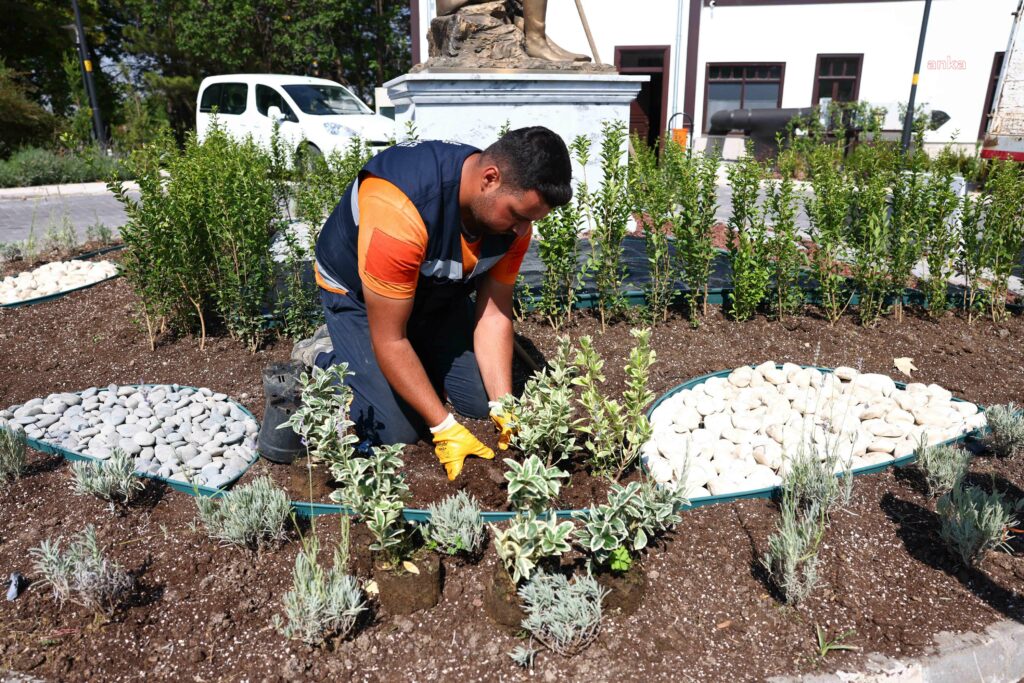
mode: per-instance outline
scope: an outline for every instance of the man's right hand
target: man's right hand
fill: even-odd
[[[451,424],[433,434],[436,455],[445,468],[450,481],[455,480],[461,472],[466,458],[473,455],[486,459],[493,459],[495,455],[494,451],[478,440],[471,432],[451,418]]]

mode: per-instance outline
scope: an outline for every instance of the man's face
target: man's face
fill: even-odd
[[[483,234],[497,235],[512,232],[519,236],[525,233],[532,223],[545,217],[551,210],[537,190],[518,191],[508,190],[498,186],[485,189],[471,205],[471,212],[478,231]]]

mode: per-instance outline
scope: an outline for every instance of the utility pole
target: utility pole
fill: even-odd
[[[108,146],[106,135],[101,116],[93,78],[93,63],[90,57],[77,0],[72,0],[74,14],[76,34],[76,43],[83,72],[84,83],[92,112],[93,130],[95,138],[102,150],[106,151]]]
[[[912,128],[914,122],[916,93],[923,54],[926,33],[932,0],[925,0],[925,5],[918,45],[910,95],[904,122],[901,141],[901,147],[904,152],[908,150],[911,142]]]

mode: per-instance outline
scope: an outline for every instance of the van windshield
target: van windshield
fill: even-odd
[[[283,85],[284,90],[288,93],[302,112],[313,115],[372,114],[371,110],[347,90],[338,86],[303,84]]]

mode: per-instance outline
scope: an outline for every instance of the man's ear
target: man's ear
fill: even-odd
[[[492,191],[498,189],[501,184],[501,175],[500,170],[496,164],[488,164],[482,168],[480,178],[481,185],[480,186],[481,191]]]

